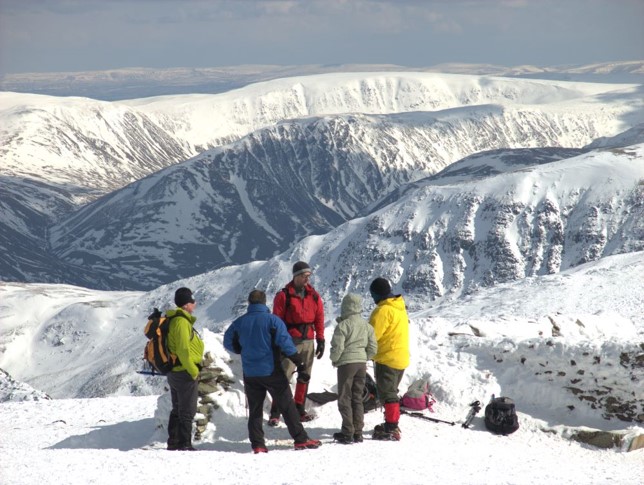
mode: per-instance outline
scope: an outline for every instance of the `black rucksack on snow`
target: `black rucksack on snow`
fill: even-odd
[[[365,385],[363,397],[363,401],[364,413],[375,409],[379,406],[379,400],[378,400],[376,383],[368,372],[365,377]]]
[[[148,321],[144,329],[144,333],[148,339],[148,341],[144,349],[144,360],[149,367],[152,374],[158,374],[165,375],[171,371],[173,367],[180,364],[178,357],[170,352],[168,348],[167,338],[171,319],[164,315],[155,307],[153,313],[148,316]]]
[[[487,429],[492,432],[498,434],[507,435],[516,431],[519,427],[518,418],[516,412],[514,401],[507,397],[501,397],[495,398],[493,395],[491,401],[486,405],[484,422]]]

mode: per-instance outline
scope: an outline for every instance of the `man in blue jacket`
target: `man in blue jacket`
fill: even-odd
[[[299,413],[294,403],[289,382],[280,364],[282,353],[297,366],[298,381],[307,382],[310,377],[305,371],[305,367],[282,320],[271,313],[266,304],[266,293],[256,289],[250,292],[248,299],[249,304],[247,313],[233,321],[224,334],[224,347],[229,351],[241,355],[245,391],[249,407],[248,430],[252,448],[255,453],[267,452],[263,429],[263,405],[267,391],[282,413],[290,435],[295,441],[294,446],[296,450],[318,448],[322,442],[309,438],[300,421]]]

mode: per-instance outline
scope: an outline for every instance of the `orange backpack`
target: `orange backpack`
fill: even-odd
[[[168,348],[167,340],[170,323],[172,319],[164,315],[155,307],[153,313],[148,317],[148,321],[144,329],[144,333],[148,339],[148,341],[144,349],[144,359],[145,363],[149,368],[144,373],[154,375],[158,374],[165,375],[171,371],[174,366],[180,365],[178,357],[170,352]]]

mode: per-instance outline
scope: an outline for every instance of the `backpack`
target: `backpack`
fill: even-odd
[[[433,412],[432,406],[436,401],[429,391],[429,382],[425,379],[416,379],[409,387],[406,393],[402,397],[399,404],[409,409],[422,410],[428,409]]]
[[[487,429],[493,433],[505,435],[513,433],[519,428],[518,417],[516,413],[514,401],[507,397],[501,397],[495,398],[493,395],[491,401],[486,405],[484,422]]]
[[[308,323],[290,324],[285,321],[288,311],[288,310],[291,305],[291,295],[287,287],[285,287],[279,290],[285,294],[284,319],[288,329],[296,327],[302,338],[305,338],[308,333],[308,327],[315,325],[312,323]],[[313,288],[312,295],[313,299],[317,306],[319,299],[319,295],[317,291]]]
[[[363,397],[363,401],[364,413],[375,409],[379,406],[379,401],[377,395],[377,389],[375,381],[367,371],[365,378],[365,385]]]
[[[165,375],[171,371],[173,367],[180,364],[178,357],[169,351],[167,339],[170,323],[172,319],[164,315],[155,307],[153,313],[148,316],[148,321],[144,329],[144,333],[148,339],[148,341],[144,349],[144,361],[150,368],[150,373]]]

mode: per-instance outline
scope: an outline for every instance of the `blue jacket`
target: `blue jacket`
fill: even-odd
[[[244,376],[252,377],[269,376],[275,371],[276,363],[279,367],[280,358],[279,349],[286,356],[293,356],[297,351],[291,337],[288,333],[284,322],[278,317],[270,312],[269,308],[265,304],[255,303],[249,304],[247,313],[233,321],[224,334],[224,347],[229,351],[241,355]]]

